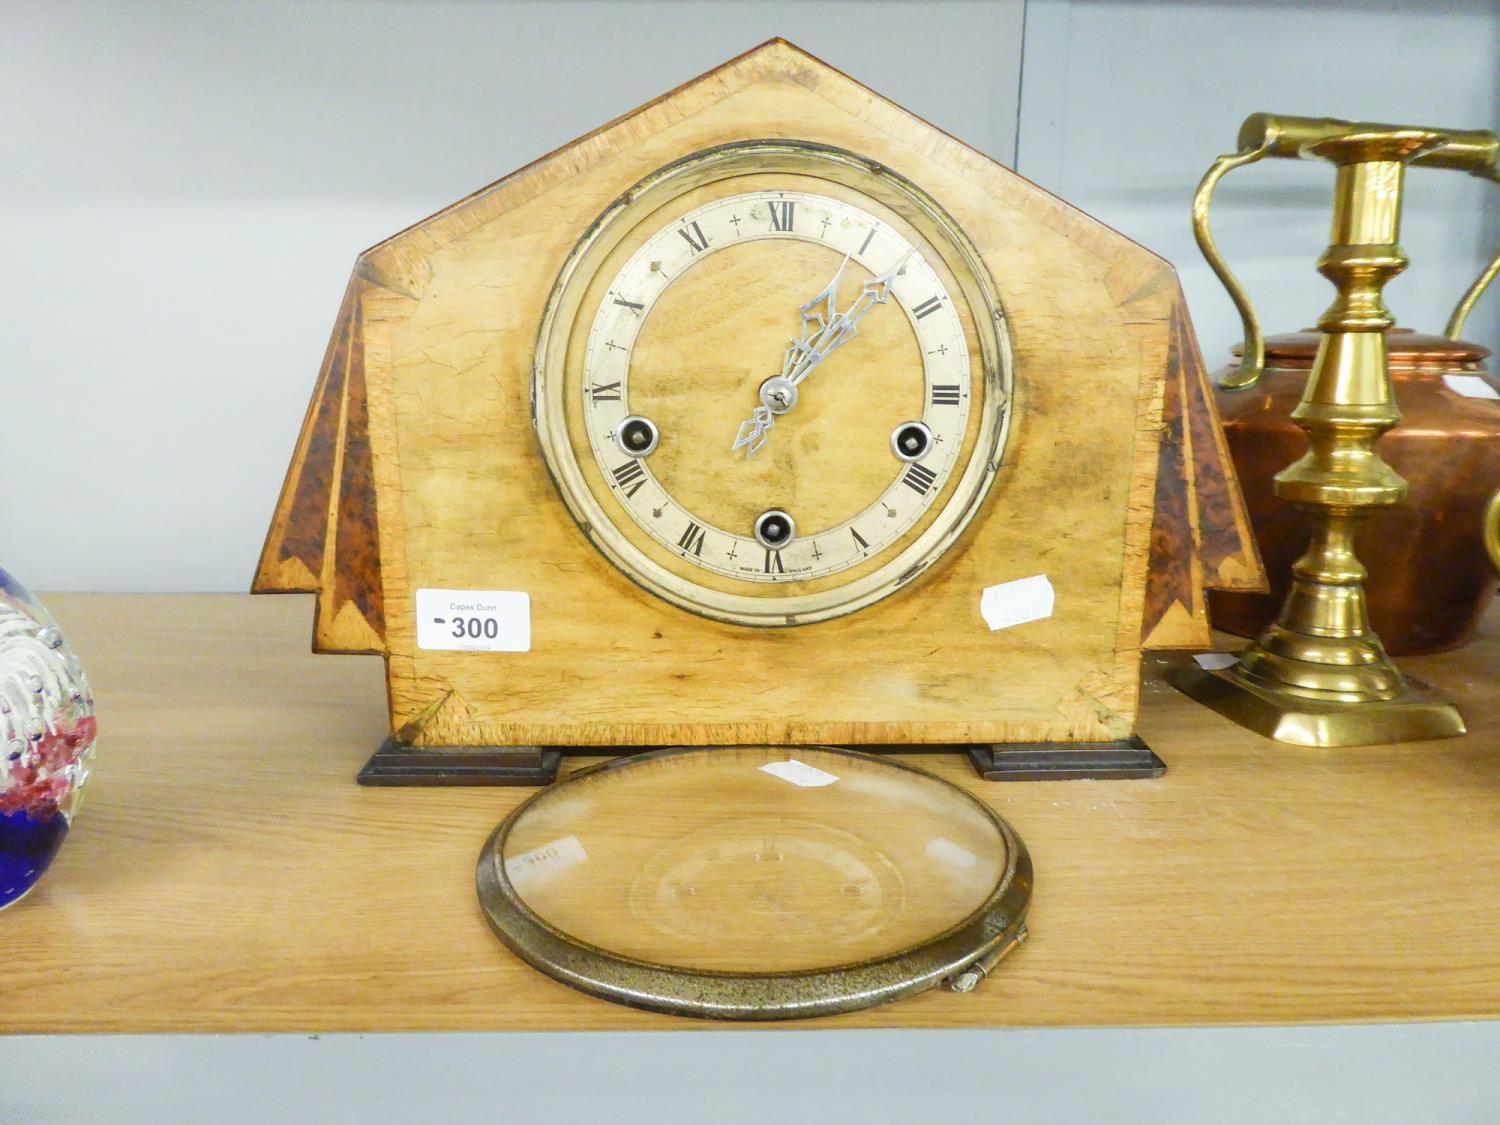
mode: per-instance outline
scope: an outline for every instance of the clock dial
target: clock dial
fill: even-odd
[[[661,224],[621,266],[592,320],[578,389],[593,457],[622,507],[652,538],[693,565],[742,582],[773,583],[819,578],[845,571],[894,546],[938,498],[962,454],[972,398],[969,348],[962,322],[942,278],[899,230],[848,202],[808,192],[767,190],[726,195]],[[746,383],[738,362],[726,364],[709,355],[684,366],[679,353],[697,342],[712,351],[715,341],[689,337],[673,348],[639,349],[653,313],[675,286],[685,290],[675,304],[706,301],[711,293],[747,293],[750,274],[785,275],[775,293],[794,297],[779,319],[784,336],[759,359],[764,378]],[[836,470],[869,480],[863,495],[820,501],[809,496],[818,486],[795,452],[808,435],[838,445]],[[892,426],[838,425],[839,418],[890,405],[900,417]],[[877,324],[883,318],[882,353],[862,348],[855,363],[838,353]],[[717,499],[685,479],[694,474],[714,478]],[[725,407],[749,417],[726,429],[722,423]],[[792,446],[778,463],[767,454],[771,444]],[[662,363],[670,363],[670,394],[662,386]],[[700,380],[691,395],[682,388],[685,374]],[[900,393],[872,403],[872,393],[892,388]],[[886,367],[885,379],[871,379],[871,364]],[[746,462],[759,455],[769,471]],[[726,258],[720,269],[709,268],[718,254]],[[798,253],[800,243],[819,250]]]
[[[839,150],[789,142],[749,142],[703,153],[663,169],[620,199],[575,249],[553,292],[540,336],[533,386],[536,423],[544,456],[572,513],[593,542],[633,580],[687,609],[744,625],[802,624],[846,613],[893,593],[925,572],[953,544],[982,501],[999,466],[1008,417],[1009,355],[1003,315],[984,266],[959,228],[913,185]]]

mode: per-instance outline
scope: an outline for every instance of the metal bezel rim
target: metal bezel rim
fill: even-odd
[[[877,958],[793,972],[712,972],[651,962],[614,953],[573,937],[549,924],[527,906],[506,877],[501,854],[508,833],[531,806],[556,790],[557,786],[535,792],[505,818],[485,842],[477,865],[476,886],[487,924],[507,947],[529,965],[586,994],[643,1009],[709,1019],[756,1020],[803,1018],[857,1010],[923,991],[966,969],[990,950],[1012,939],[1023,926],[1033,884],[1030,854],[1012,828],[990,806],[968,791],[952,785],[994,824],[1007,850],[1005,870],[988,899],[964,920],[921,943]],[[560,787],[584,777],[684,754],[711,752],[717,748],[673,747],[613,759],[570,776]],[[820,750],[871,761],[950,784],[915,766],[839,747],[819,746]]]

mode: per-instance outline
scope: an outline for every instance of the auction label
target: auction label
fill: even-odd
[[[531,646],[530,601],[526,592],[434,589],[425,588],[416,590],[417,641],[419,649],[476,652],[528,652]]]
[[[924,851],[928,857],[961,869],[973,868],[978,862],[978,857],[966,848],[946,838],[937,837],[928,841]]]
[[[527,852],[503,860],[506,875],[516,889],[520,890],[524,884],[533,884],[544,876],[556,873],[586,861],[588,856],[577,836],[566,836]]]
[[[1210,652],[1209,653],[1195,654],[1193,658],[1196,663],[1205,670],[1221,670],[1232,666],[1238,662],[1238,653]]]
[[[1465,397],[1495,400],[1500,399],[1500,395],[1482,376],[1459,374],[1444,374],[1443,379],[1448,388]]]
[[[1046,575],[1039,575],[987,587],[982,591],[980,606],[981,615],[992,632],[1048,618],[1053,615],[1055,604],[1055,591]]]
[[[837,776],[813,766],[801,762],[793,759],[782,762],[774,762],[762,765],[758,768],[763,771],[800,787],[823,787],[839,780]]]

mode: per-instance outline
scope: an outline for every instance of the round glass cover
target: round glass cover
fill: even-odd
[[[495,831],[480,857],[477,886],[487,918],[501,939],[530,964],[582,990],[636,1006],[718,1018],[780,1018],[853,1010],[964,976],[968,986],[1024,934],[1023,918],[1032,883],[1029,856],[1009,826],[973,795],[922,771],[883,758],[828,748],[729,747],[656,751],[609,762],[532,796]]]

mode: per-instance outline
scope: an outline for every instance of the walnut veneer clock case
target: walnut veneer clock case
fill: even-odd
[[[380,653],[387,663],[392,736],[361,777],[375,783],[542,781],[552,776],[560,749],[712,745],[967,746],[986,776],[1132,776],[1161,768],[1134,736],[1142,649],[1207,645],[1204,587],[1258,589],[1263,582],[1176,277],[1168,263],[787,43],[774,40],[519,171],[368,251],[357,262],[259,565],[256,591],[316,591],[318,651]],[[501,592],[519,606],[505,624],[512,651],[455,651],[431,640],[432,620],[418,621],[419,591]],[[1055,591],[1051,616],[992,632],[980,607],[985,589],[1040,574]]]

